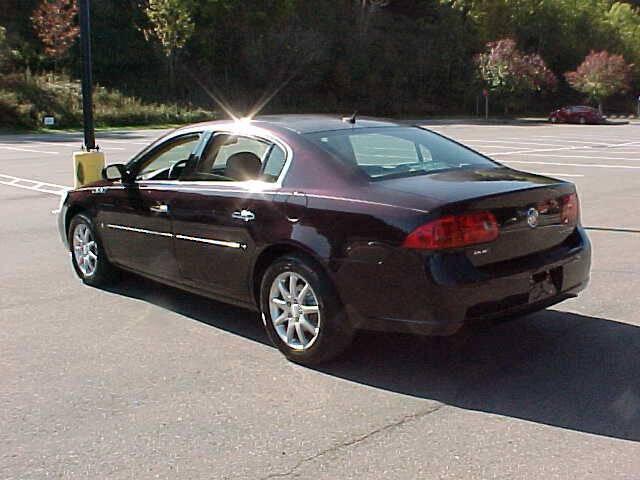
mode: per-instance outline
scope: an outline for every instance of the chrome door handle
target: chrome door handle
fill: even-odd
[[[246,222],[250,221],[255,219],[255,214],[248,210],[244,209],[241,211],[237,211],[233,212],[232,217],[232,218],[242,220]]]
[[[164,204],[160,204],[158,205],[154,205],[150,207],[150,211],[157,213],[168,213],[169,207],[168,209],[168,205]]]

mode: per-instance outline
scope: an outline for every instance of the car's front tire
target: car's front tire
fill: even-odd
[[[106,285],[113,282],[117,277],[117,271],[113,265],[109,262],[99,237],[96,232],[94,225],[90,217],[84,214],[78,214],[71,219],[68,233],[68,237],[72,260],[73,267],[80,279],[86,284],[97,287]]]
[[[302,256],[289,255],[277,259],[266,271],[261,282],[261,312],[267,333],[274,344],[290,361],[306,365],[315,365],[335,358],[349,346],[355,333],[349,324],[343,308],[328,277],[309,260]]]

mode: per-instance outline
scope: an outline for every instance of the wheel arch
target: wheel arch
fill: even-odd
[[[64,231],[67,239],[69,235],[69,229],[73,218],[79,214],[82,214],[89,218],[94,224],[95,235],[102,241],[101,233],[95,224],[95,220],[97,212],[89,205],[81,203],[77,203],[69,206],[69,207],[65,215],[64,224]]]
[[[302,244],[282,242],[268,246],[260,252],[254,264],[250,280],[252,297],[256,305],[260,308],[260,289],[263,275],[269,266],[277,259],[283,256],[292,254],[303,257],[319,268],[323,272],[332,280],[332,278],[327,263],[310,249]]]
[[[84,206],[76,204],[70,206],[67,211],[65,216],[64,225],[64,231],[68,238],[69,233],[69,229],[72,219],[77,215],[81,213],[91,217],[89,210]]]

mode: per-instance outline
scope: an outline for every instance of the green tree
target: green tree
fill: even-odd
[[[149,27],[143,30],[148,41],[153,38],[159,42],[162,51],[167,60],[170,92],[175,92],[175,70],[178,52],[183,49],[195,31],[195,24],[192,19],[190,8],[184,0],[150,0],[143,8],[149,23]]]
[[[640,10],[626,3],[616,2],[606,14],[606,21],[619,41],[619,53],[623,53],[625,57],[635,65],[636,76],[640,76]]]
[[[626,92],[630,87],[632,65],[626,63],[622,55],[611,55],[606,51],[596,52],[592,51],[575,71],[566,73],[565,77],[571,86],[578,91],[588,96],[590,100],[597,102],[601,113],[603,112],[603,101],[614,94]]]
[[[6,36],[6,29],[0,25],[0,71],[4,68],[10,56],[11,51],[8,44]]]

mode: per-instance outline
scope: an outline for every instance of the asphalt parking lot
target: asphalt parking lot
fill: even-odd
[[[71,153],[81,145],[81,134],[0,135],[0,243],[0,479],[83,478],[143,479],[148,478],[265,479],[269,478],[358,479],[424,478],[432,479],[547,478],[640,479],[640,193],[640,124],[614,126],[488,125],[434,125],[437,130],[518,169],[548,174],[576,182],[581,199],[582,217],[595,247],[591,286],[581,297],[539,313],[448,340],[363,333],[345,358],[316,370],[290,364],[269,344],[257,315],[134,277],[108,291],[86,287],[75,277],[59,240],[52,211],[57,207],[60,192],[72,184]],[[110,162],[123,162],[163,132],[153,130],[99,133],[98,140]]]

